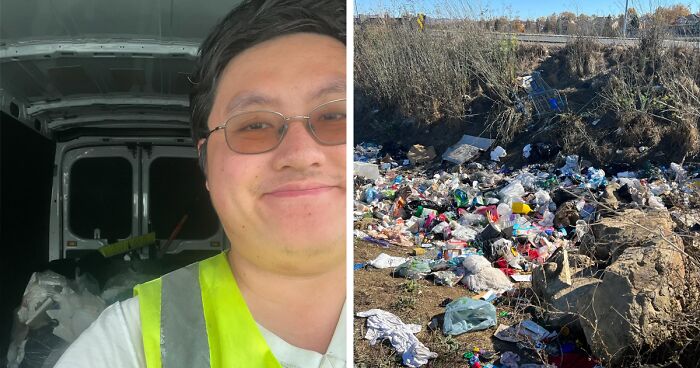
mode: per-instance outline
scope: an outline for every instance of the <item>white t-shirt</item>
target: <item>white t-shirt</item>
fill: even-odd
[[[54,368],[146,368],[145,355],[142,340],[139,306],[137,296],[122,302],[117,302],[105,309],[95,322],[81,334],[78,338],[66,351],[59,360]],[[345,320],[346,306],[344,305],[328,350],[325,354],[299,348],[290,344],[258,324],[261,332],[273,354],[284,368],[291,368],[311,367],[316,368],[339,368],[346,367],[345,335],[346,331]]]

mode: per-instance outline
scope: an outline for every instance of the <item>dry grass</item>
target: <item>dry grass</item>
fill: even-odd
[[[668,147],[673,147],[675,152],[668,152],[671,159],[681,161],[700,153],[699,126],[700,118],[700,51],[684,49],[663,47],[664,33],[655,29],[651,29],[643,35],[638,46],[621,53],[615,67],[611,69],[607,84],[601,89],[601,101],[597,108],[602,112],[609,111],[615,112],[617,119],[617,134],[619,143],[629,146],[637,145],[654,146],[661,143]]]
[[[400,115],[412,118],[419,127],[425,127],[446,119],[468,119],[470,105],[476,98],[485,97],[495,108],[496,112],[489,115],[489,122],[500,126],[504,124],[513,129],[524,120],[525,115],[513,112],[516,105],[518,67],[524,59],[531,60],[533,56],[544,54],[543,49],[530,47],[522,50],[514,39],[498,39],[478,29],[477,25],[469,22],[455,22],[443,29],[420,32],[410,26],[391,24],[373,24],[355,28],[355,87],[361,90],[382,109],[399,111]],[[501,138],[510,139],[512,134],[504,134]]]
[[[468,126],[476,127],[467,134],[479,134],[497,139],[504,147],[515,141],[531,141],[526,126],[547,126],[548,119],[532,115],[532,107],[525,92],[519,85],[517,77],[540,69],[543,77],[571,103],[570,113],[579,118],[559,117],[553,121],[575,121],[571,131],[553,139],[554,143],[573,148],[586,146],[599,162],[613,158],[611,150],[637,150],[641,146],[660,148],[636,155],[639,163],[661,152],[665,160],[677,162],[700,155],[700,50],[664,46],[667,35],[660,27],[645,29],[637,46],[603,46],[590,37],[576,37],[562,48],[519,44],[513,39],[499,39],[483,31],[474,20],[463,19],[421,31],[410,25],[387,23],[369,24],[355,28],[355,87],[361,94],[359,106],[370,105],[371,114],[361,111],[358,121],[358,131],[368,131],[379,141],[400,141],[405,145],[423,142],[431,131],[446,133],[434,126],[452,124],[464,134]],[[612,121],[612,129],[588,129],[582,125],[605,116]],[[572,142],[581,137],[588,137],[587,142]],[[591,148],[590,139],[599,143]]]
[[[602,50],[604,48],[592,38],[584,37],[576,37],[565,46],[561,53],[565,62],[565,70],[572,76],[579,78],[585,78],[590,77],[600,72],[604,63]]]

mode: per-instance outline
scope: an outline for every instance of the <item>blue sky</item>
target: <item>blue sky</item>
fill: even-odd
[[[593,15],[623,14],[626,0],[527,0],[523,1],[511,0],[471,0],[406,0],[402,1],[392,0],[355,0],[355,14],[374,14],[388,11],[394,14],[401,13],[405,10],[411,12],[422,12],[429,16],[440,17],[453,15],[478,17],[482,14],[487,17],[499,16],[518,17],[522,19],[533,18],[568,11]],[[649,12],[659,6],[667,6],[680,3],[687,6],[694,12],[700,11],[700,0],[685,1],[659,0],[629,0],[629,6],[635,8],[642,13]]]

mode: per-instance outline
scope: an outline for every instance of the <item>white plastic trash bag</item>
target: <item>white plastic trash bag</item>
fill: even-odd
[[[522,200],[522,196],[525,194],[525,190],[523,186],[520,181],[515,180],[503,188],[499,192],[499,196],[502,202],[509,204],[515,200]]]
[[[492,152],[491,150],[490,157],[492,161],[500,162],[500,158],[506,157],[506,153],[505,149],[500,146],[497,146]]]
[[[398,267],[400,265],[408,261],[409,258],[391,256],[384,253],[382,253],[373,260],[368,262],[369,265],[376,268],[381,269]]]
[[[490,262],[484,257],[477,254],[470,254],[463,260],[463,265],[468,272],[473,274],[481,272],[484,269],[492,267]]]
[[[354,162],[353,167],[353,174],[362,177],[373,180],[377,180],[380,176],[379,171],[379,166],[375,164],[368,163],[362,162]]]
[[[464,241],[473,241],[477,237],[478,233],[477,231],[469,227],[464,226],[460,226],[455,228],[455,229],[451,231],[451,236],[456,239]]]
[[[463,262],[463,264],[468,273],[460,282],[475,292],[486,290],[494,290],[500,293],[512,288],[512,283],[504,273],[500,270],[491,266],[490,262],[483,256],[473,254],[467,256]]]
[[[106,303],[99,297],[86,290],[78,293],[67,287],[58,295],[53,298],[60,308],[46,311],[47,315],[59,323],[53,330],[54,334],[68,342],[75,341],[79,335],[95,321],[106,307]]]

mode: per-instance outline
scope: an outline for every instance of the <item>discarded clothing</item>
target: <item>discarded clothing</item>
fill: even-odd
[[[392,345],[402,357],[404,365],[414,368],[428,363],[428,359],[437,358],[438,354],[431,351],[416,338],[414,334],[420,332],[422,326],[415,324],[404,324],[399,317],[389,312],[378,309],[372,309],[364,312],[359,312],[355,315],[359,317],[367,318],[367,331],[365,335],[365,339],[370,340],[370,345],[374,345],[384,339],[388,339]]]

